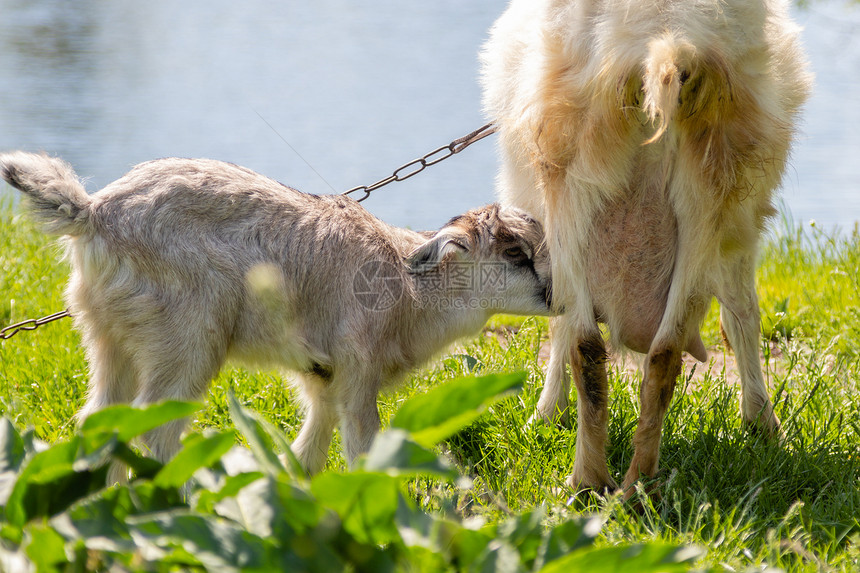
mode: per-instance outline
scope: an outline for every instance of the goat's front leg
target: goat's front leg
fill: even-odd
[[[305,471],[312,475],[322,470],[325,466],[334,428],[337,422],[337,401],[329,381],[323,380],[313,375],[304,375],[302,379],[302,397],[306,410],[305,419],[291,448]]]
[[[354,464],[355,459],[368,451],[373,440],[379,430],[380,424],[377,402],[380,384],[378,377],[372,376],[357,376],[341,387],[338,398],[338,406],[341,428],[341,434],[345,455],[350,466]]]
[[[549,424],[556,423],[564,427],[569,427],[569,403],[570,381],[567,369],[570,359],[573,342],[572,335],[567,327],[567,321],[562,318],[555,318],[551,320],[550,356],[546,376],[546,380],[537,405],[537,416]]]

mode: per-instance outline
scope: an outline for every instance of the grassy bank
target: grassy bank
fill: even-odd
[[[408,495],[428,511],[493,522],[543,506],[548,524],[560,523],[578,514],[600,514],[605,521],[598,545],[657,540],[698,545],[707,550],[696,566],[743,570],[768,566],[800,571],[854,571],[860,567],[860,239],[856,232],[833,236],[814,228],[788,230],[772,237],[763,251],[759,274],[763,329],[762,354],[770,387],[787,439],[782,447],[751,436],[741,427],[732,358],[723,354],[715,308],[708,317],[702,333],[713,357],[711,365],[688,367],[667,417],[662,446],[660,499],[649,500],[641,515],[619,500],[572,494],[563,485],[575,455],[571,431],[527,422],[542,388],[546,320],[497,317],[480,337],[463,342],[415,374],[399,392],[382,397],[381,418],[386,421],[404,400],[430,387],[465,374],[520,371],[529,373],[523,392],[494,406],[488,414],[446,442],[445,450],[473,484],[466,491],[439,480],[416,478],[409,482]],[[73,414],[83,401],[87,367],[68,319],[0,343],[0,405],[17,428],[33,427],[37,436],[51,443],[67,438],[74,432]],[[0,207],[0,326],[63,309],[62,291],[68,272],[67,264],[58,261],[61,250],[8,205]],[[196,429],[229,426],[228,392],[232,389],[242,403],[294,437],[300,420],[293,393],[277,374],[228,368],[214,381],[212,393],[194,423]],[[637,414],[638,373],[615,361],[611,370],[610,470],[619,482],[629,462]],[[344,467],[336,443],[329,460],[330,470]]]

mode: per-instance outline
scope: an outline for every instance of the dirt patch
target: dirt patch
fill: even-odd
[[[735,356],[721,345],[708,348],[708,361],[701,363],[685,352],[682,356],[682,377],[690,377],[689,387],[694,388],[706,378],[713,379],[725,379],[728,384],[740,386],[740,377]],[[641,376],[641,367],[645,356],[631,351],[617,351],[610,349],[609,356],[609,368],[629,380],[632,386],[637,387]],[[760,353],[760,364],[768,387],[772,387],[774,375],[783,376],[786,371],[786,361],[783,350],[777,342],[769,342],[769,360],[765,360],[764,354]],[[485,330],[485,335],[495,337],[503,349],[508,346],[510,337],[516,335],[518,327],[502,326]],[[550,342],[546,333],[538,351],[538,363],[545,369],[550,357]]]
[[[740,384],[740,378],[734,354],[726,351],[722,346],[716,346],[708,349],[708,360],[704,363],[699,362],[687,353],[683,353],[682,364],[682,377],[691,376],[690,385],[696,385],[706,378],[712,379],[723,378],[730,384]],[[641,380],[641,371],[644,355],[631,352],[610,351],[609,367],[621,375],[631,380]],[[760,353],[760,361],[766,383],[770,386],[772,376],[776,373],[784,373],[783,350],[775,343],[771,343],[769,348],[770,360],[766,361],[764,355]],[[543,366],[549,361],[550,345],[548,340],[542,343],[538,356],[539,361]]]

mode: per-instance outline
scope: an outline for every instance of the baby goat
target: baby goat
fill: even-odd
[[[91,375],[87,400],[78,418],[115,403],[142,405],[166,399],[200,399],[228,357],[256,364],[281,366],[297,371],[307,413],[293,450],[309,473],[323,469],[336,421],[340,420],[347,460],[367,450],[379,426],[377,394],[455,339],[479,330],[493,313],[549,314],[550,264],[540,223],[519,210],[485,206],[453,219],[436,233],[419,233],[386,225],[347,197],[306,195],[244,168],[214,160],[170,158],[144,163],[90,197],[68,164],[44,155],[15,152],[0,155],[0,176],[29,196],[35,214],[50,232],[68,236],[68,251],[73,267],[67,291],[68,304],[86,348]],[[176,453],[185,421],[168,424],[145,435],[143,444],[161,461]]]

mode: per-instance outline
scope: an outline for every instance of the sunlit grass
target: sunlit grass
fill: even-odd
[[[448,452],[474,484],[467,493],[431,480],[415,480],[411,486],[412,497],[432,511],[450,511],[491,521],[544,504],[550,520],[562,520],[573,513],[600,512],[607,521],[600,544],[657,539],[695,544],[708,549],[701,566],[720,566],[732,570],[760,569],[764,564],[799,571],[854,571],[860,567],[860,332],[860,237],[856,231],[839,234],[788,225],[770,238],[763,250],[758,279],[763,328],[762,351],[766,357],[771,391],[786,434],[783,446],[752,436],[743,428],[738,411],[738,389],[720,369],[681,382],[667,417],[661,452],[660,498],[648,500],[641,514],[616,498],[606,499],[570,492],[563,484],[575,456],[572,431],[540,424],[527,425],[544,380],[541,350],[549,334],[546,319],[497,317],[479,337],[464,341],[411,376],[399,391],[382,397],[380,412],[384,424],[406,397],[463,374],[521,370],[529,374],[522,394],[498,404],[486,416],[447,442]],[[0,343],[0,405],[19,428],[33,426],[38,436],[50,442],[68,437],[74,429],[73,415],[84,399],[87,366],[70,320],[64,320]],[[38,232],[7,203],[0,208],[0,326],[63,309],[62,290],[69,271],[55,242]],[[296,395],[279,374],[227,367],[213,383],[211,395],[194,423],[197,428],[228,425],[226,393],[232,387],[242,402],[294,436],[302,419]],[[631,441],[638,414],[638,376],[614,366],[610,371],[611,401],[608,454],[611,473],[620,481],[632,454]],[[713,355],[720,355],[718,316],[715,305],[703,326],[703,336]],[[344,466],[336,441],[329,458],[330,469]]]

